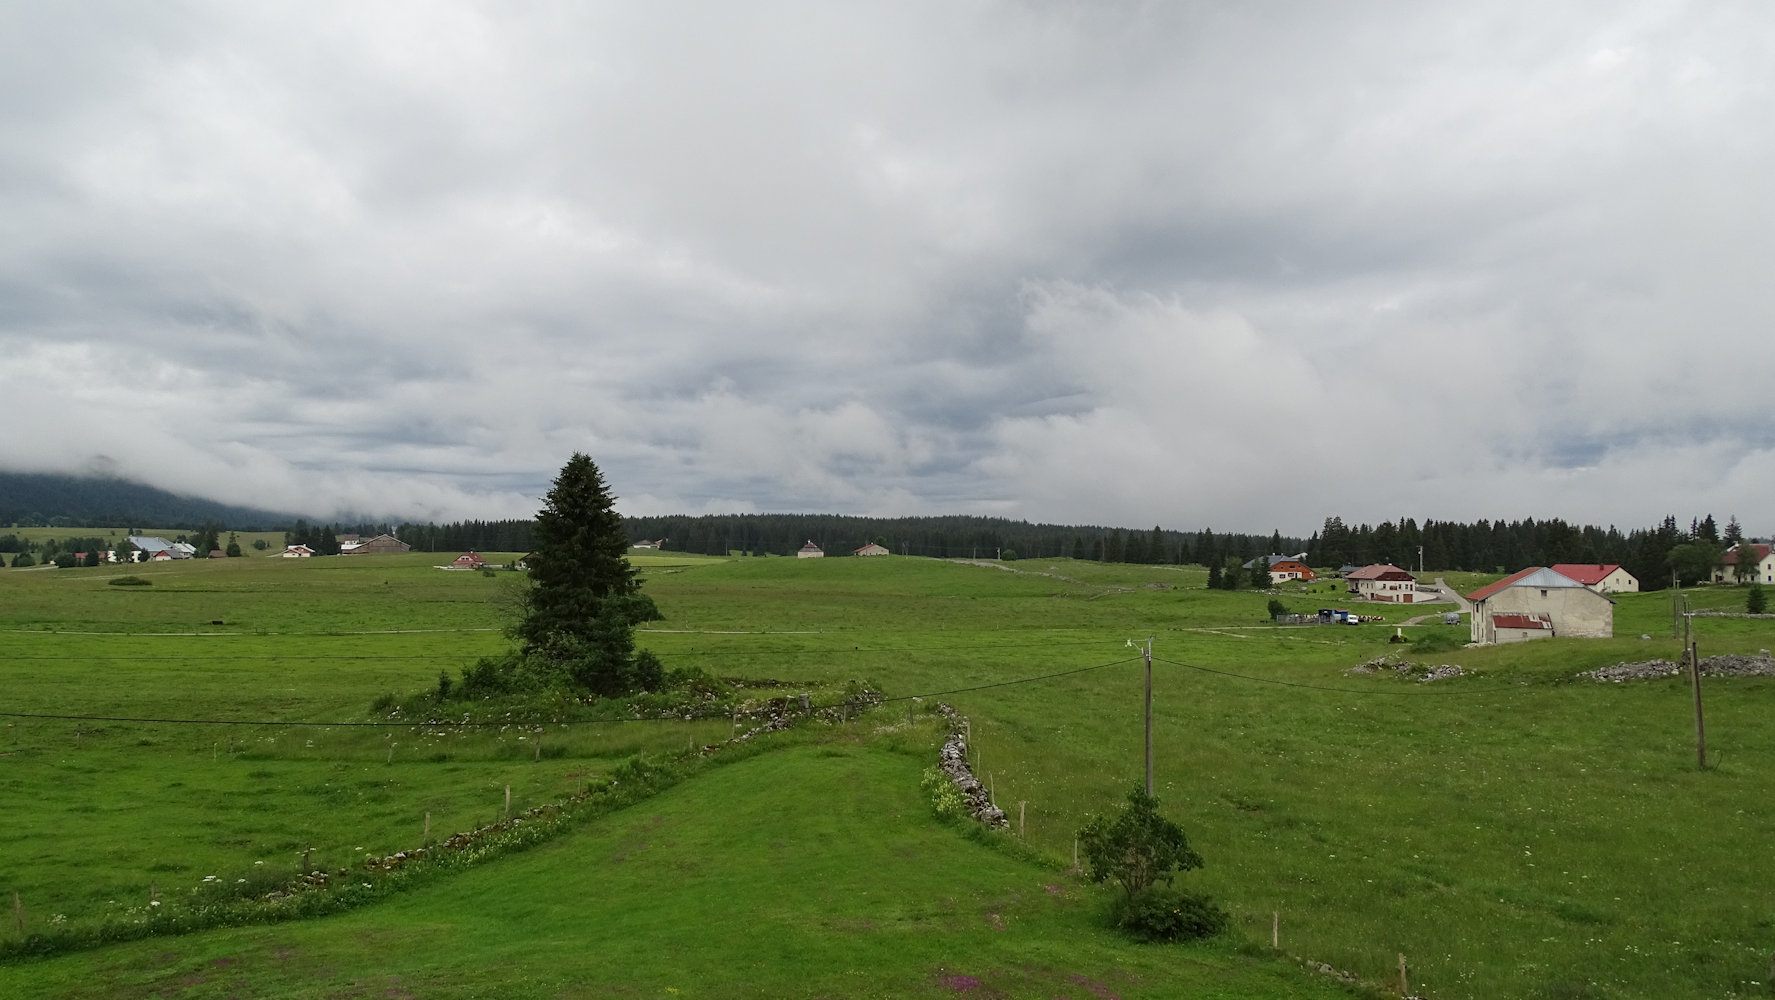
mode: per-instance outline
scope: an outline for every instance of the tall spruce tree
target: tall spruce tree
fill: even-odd
[[[601,696],[615,696],[658,684],[659,662],[649,654],[634,655],[633,631],[636,620],[657,616],[641,593],[637,574],[626,558],[628,543],[613,497],[591,457],[575,452],[557,476],[536,519],[534,533],[536,547],[529,566],[530,587],[516,632],[523,655],[563,672],[574,685]]]

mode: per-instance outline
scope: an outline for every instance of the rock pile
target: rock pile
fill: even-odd
[[[1677,675],[1684,669],[1682,665],[1668,660],[1656,659],[1648,661],[1623,663],[1579,673],[1577,676],[1603,682],[1619,683],[1623,681],[1646,680]],[[1724,655],[1702,658],[1700,665],[1702,674],[1712,676],[1775,676],[1775,659],[1765,650],[1756,655]]]
[[[975,778],[967,759],[967,747],[963,734],[966,729],[966,720],[950,706],[939,702],[935,708],[949,723],[949,734],[939,754],[939,768],[947,774],[966,801],[969,814],[978,821],[992,828],[1007,828],[1009,824],[1004,812],[993,804],[988,789]]]
[[[1373,674],[1391,671],[1405,677],[1411,677],[1422,683],[1463,676],[1468,672],[1461,666],[1446,664],[1431,667],[1387,655],[1383,655],[1352,667],[1345,673],[1352,674]]]

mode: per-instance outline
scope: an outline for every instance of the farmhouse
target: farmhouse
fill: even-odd
[[[455,570],[474,570],[484,568],[486,563],[483,557],[479,556],[478,552],[472,550],[459,556],[448,566],[443,568]]]
[[[408,552],[412,546],[388,534],[380,534],[372,538],[361,542],[347,552],[343,548],[341,554],[348,554],[357,555],[403,553]]]
[[[665,539],[655,540],[641,539],[631,543],[630,547],[636,549],[648,549],[655,550],[660,549]]]
[[[183,543],[174,543],[157,536],[133,536],[127,536],[129,544],[134,546],[137,552],[136,561],[165,561],[171,559],[189,559],[195,552],[195,548]]]
[[[877,543],[871,542],[853,551],[853,555],[860,556],[882,556],[889,555],[890,551],[885,547]]]
[[[1714,573],[1714,582],[1725,583],[1752,582],[1775,583],[1775,553],[1770,545],[1753,543],[1746,541],[1733,546],[1723,556],[1723,568]],[[1742,557],[1744,564],[1744,574],[1741,579],[1739,562]]]
[[[1601,593],[1639,592],[1638,579],[1617,564],[1555,564],[1551,569]]]
[[[281,554],[282,558],[305,558],[314,556],[316,554],[314,550],[305,545],[297,544],[287,546]]]
[[[798,558],[822,558],[824,554],[822,549],[810,539],[805,545],[798,550],[797,555]]]
[[[1515,642],[1556,636],[1592,638],[1611,638],[1614,600],[1576,580],[1548,568],[1530,567],[1467,595],[1473,604],[1471,616],[1471,642],[1487,644]]]
[[[1390,564],[1373,564],[1347,573],[1348,591],[1368,600],[1393,603],[1413,603],[1416,592],[1415,577],[1408,572]]]
[[[1305,563],[1305,552],[1294,555],[1285,555],[1273,554],[1261,557],[1267,561],[1271,584],[1279,583],[1289,580],[1298,580],[1309,581],[1316,578],[1314,573]],[[1243,564],[1244,568],[1250,569],[1258,563],[1257,558]]]

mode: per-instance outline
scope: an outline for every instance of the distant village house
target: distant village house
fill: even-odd
[[[824,554],[823,550],[810,539],[805,545],[798,550],[797,555],[798,558],[822,558]]]
[[[362,541],[348,551],[341,546],[341,554],[361,555],[380,554],[395,554],[408,552],[412,546],[389,534],[380,534],[370,539]]]
[[[1639,580],[1617,564],[1556,564],[1550,569],[1601,593],[1639,593]]]
[[[1725,553],[1722,559],[1723,567],[1714,573],[1714,582],[1734,584],[1741,582],[1775,583],[1775,553],[1770,545],[1747,542],[1736,544]],[[1741,558],[1743,562],[1742,571],[1740,564]]]
[[[877,543],[871,542],[855,550],[853,554],[857,556],[882,556],[889,555],[890,551],[885,547]]]

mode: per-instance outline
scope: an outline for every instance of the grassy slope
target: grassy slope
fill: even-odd
[[[1281,910],[1285,948],[1387,981],[1398,951],[1411,956],[1420,990],[1431,997],[1727,996],[1762,976],[1775,933],[1775,895],[1744,866],[1775,833],[1775,720],[1765,709],[1770,681],[1710,681],[1707,720],[1718,768],[1694,772],[1687,688],[1676,682],[1601,687],[1567,680],[1584,667],[1674,653],[1667,596],[1624,596],[1616,612],[1619,639],[1439,653],[1479,676],[1423,688],[1391,677],[1346,677],[1346,667],[1385,650],[1390,628],[1265,628],[1262,595],[1185,590],[1191,571],[1024,560],[1017,573],[919,560],[648,560],[648,586],[669,618],[643,638],[672,665],[801,681],[870,676],[895,695],[945,690],[1127,659],[1127,638],[1154,636],[1160,658],[1309,687],[1276,687],[1160,662],[1156,680],[1159,792],[1210,862],[1196,879],[1228,901],[1251,937],[1266,937],[1271,910]],[[0,832],[0,887],[21,885],[35,915],[87,905],[258,859],[287,864],[293,838],[324,837],[328,851],[410,847],[424,809],[472,822],[507,782],[520,800],[552,794],[572,767],[600,767],[636,746],[682,746],[683,732],[561,734],[563,758],[534,763],[514,732],[385,757],[400,732],[243,730],[236,744],[213,731],[113,724],[76,738],[73,723],[22,723],[6,731],[5,801],[40,803]],[[11,706],[324,719],[359,716],[376,692],[416,688],[502,641],[495,632],[323,635],[350,629],[489,628],[499,623],[503,578],[436,572],[430,556],[152,567],[155,588],[105,588],[106,570],[0,573],[0,627],[178,631],[223,616],[238,637],[122,638],[0,632]],[[1011,811],[1027,801],[1031,844],[1057,858],[1069,858],[1072,830],[1140,771],[1139,668],[1130,662],[1040,683],[949,695],[973,718],[982,767]],[[1770,622],[1702,620],[1704,654],[1772,646]],[[1742,600],[1735,590],[1700,592],[1696,606]],[[172,655],[166,660],[102,660],[103,656]]]
[[[1001,997],[1044,997],[1104,990],[1126,995],[1220,998],[1329,997],[1348,995],[1291,968],[1214,947],[1184,950],[1130,946],[1091,924],[1095,892],[967,840],[934,821],[915,784],[922,760],[876,747],[838,745],[787,750],[733,765],[543,848],[469,872],[445,885],[351,914],[304,924],[230,930],[107,948],[101,952],[0,967],[0,994],[19,997],[102,997],[119,995],[528,997],[629,995],[703,997],[861,996],[934,997],[954,995],[970,976]]]

